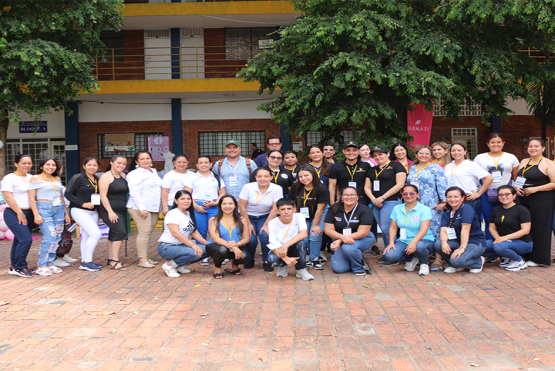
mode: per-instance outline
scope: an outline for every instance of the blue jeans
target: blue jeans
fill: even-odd
[[[391,263],[402,262],[409,262],[415,257],[419,258],[419,264],[428,264],[428,257],[434,250],[434,241],[430,240],[422,240],[417,243],[416,250],[413,254],[408,255],[405,253],[407,248],[408,244],[398,241],[395,242],[395,250],[391,249],[386,253],[384,254],[384,258]]]
[[[200,213],[195,210],[196,230],[201,234],[204,239],[206,239],[208,231],[208,223],[210,218],[216,216],[218,211],[218,206],[212,206],[214,207],[205,208],[206,213]],[[204,201],[195,200],[194,202],[201,207]]]
[[[64,226],[65,218],[64,208],[63,205],[55,206],[50,202],[37,201],[37,206],[39,213],[43,220],[43,222],[40,226],[41,233],[43,234],[43,240],[40,245],[37,266],[51,266],[56,257],[56,253]]]
[[[501,203],[499,202],[491,203],[488,201],[487,192],[484,192],[481,197],[481,212],[484,219],[486,228],[485,231],[486,240],[494,238],[490,235],[489,229],[489,222],[492,212],[494,208],[501,205]]]
[[[287,253],[287,257],[298,257],[297,263],[295,265],[295,270],[306,269],[306,263],[305,259],[307,252],[307,246],[304,240],[289,247]],[[280,267],[286,266],[285,262],[272,252],[268,253],[267,261],[268,263],[275,266]]]
[[[482,219],[481,204],[481,198],[477,198],[476,200],[470,201],[467,200],[465,203],[473,207],[474,210],[481,224]]]
[[[303,240],[309,247],[309,254],[312,261],[316,260],[319,256],[320,251],[322,243],[324,227],[324,220],[326,215],[329,208],[328,204],[323,211],[321,220],[320,221],[319,226],[322,231],[322,235],[319,236],[315,233],[310,233],[313,224],[313,220],[306,219],[307,231],[311,234]]]
[[[267,246],[269,243],[269,235],[265,232],[260,232],[260,230],[263,226],[267,219],[269,214],[257,217],[255,216],[249,216],[249,219],[255,230],[255,234],[252,234],[247,245],[247,249],[254,262],[256,249],[258,242],[258,238],[260,241],[263,263],[268,261],[269,248]]]
[[[533,247],[533,242],[525,242],[521,240],[516,239],[509,241],[505,241],[497,244],[493,244],[493,240],[487,240],[487,250],[491,250],[496,256],[508,258],[514,261],[518,261],[522,260],[522,255],[526,254],[531,252]]]
[[[371,231],[367,236],[356,240],[354,244],[342,244],[338,249],[334,251],[331,257],[331,268],[336,273],[345,273],[352,270],[355,273],[364,271],[364,267],[363,252],[372,247],[376,239]]]
[[[389,229],[391,220],[390,216],[394,207],[399,204],[399,201],[384,201],[382,206],[383,207],[379,208],[374,205],[372,209],[373,211],[373,215],[375,219],[381,230],[384,246],[389,246]]]
[[[189,246],[182,244],[172,244],[160,242],[158,248],[158,252],[161,257],[173,263],[174,268],[188,265],[199,261],[207,256],[206,251],[204,245],[196,244],[203,249],[203,256],[197,256],[193,248]]]
[[[481,255],[484,256],[487,260],[488,261],[493,261],[498,258],[498,256],[495,252],[493,248],[493,240],[491,237],[490,239],[486,239],[486,247],[484,253]]]
[[[31,228],[34,222],[34,219],[32,210],[22,210],[26,217],[27,221],[27,225],[20,224],[16,213],[10,208],[6,208],[4,212],[4,221],[14,235],[13,243],[11,249],[11,266],[17,270],[27,268],[28,265],[26,259],[32,243]]]
[[[441,240],[436,240],[434,245],[435,251],[439,253],[444,260],[452,267],[477,268],[481,268],[482,264],[481,257],[485,250],[486,246],[482,245],[481,243],[477,244],[468,243],[465,252],[460,256],[455,259],[451,259],[451,254],[446,254],[442,251],[441,246]],[[451,248],[452,252],[460,247],[460,243],[455,240],[449,240],[448,243]]]

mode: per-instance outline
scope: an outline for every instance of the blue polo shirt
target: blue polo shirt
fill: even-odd
[[[391,214],[391,220],[394,220],[397,224],[399,228],[406,228],[407,239],[396,239],[408,245],[420,231],[421,222],[428,220],[432,220],[432,213],[430,208],[418,202],[415,207],[407,213],[406,211],[405,204],[401,204],[394,207]],[[434,236],[429,228],[422,240],[427,240],[434,241]]]
[[[485,246],[486,242],[484,233],[481,229],[481,226],[473,207],[465,203],[454,213],[453,222],[458,242],[461,243],[461,232],[462,224],[470,224],[471,226],[468,243],[477,244],[479,243]],[[441,222],[441,228],[449,228],[451,221],[451,214],[452,210],[450,206],[449,209],[442,213]]]

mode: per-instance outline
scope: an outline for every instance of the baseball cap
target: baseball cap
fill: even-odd
[[[241,147],[241,144],[235,139],[231,139],[226,142],[224,147],[226,147],[231,144],[233,144],[239,147]]]
[[[374,151],[375,152],[388,153],[389,151],[385,146],[381,145],[376,145],[371,149],[371,153],[372,155]]]
[[[359,144],[357,142],[353,141],[348,141],[345,145],[345,147],[343,148],[354,147],[358,149],[359,149]]]

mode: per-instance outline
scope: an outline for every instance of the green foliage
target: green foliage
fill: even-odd
[[[47,1],[31,0],[22,1],[10,0],[0,0],[0,120],[5,119],[8,112],[12,122],[17,120],[17,109],[24,111],[36,117],[53,110],[67,109],[66,100],[77,97],[81,91],[91,93],[99,86],[92,72],[91,67],[95,57],[104,46],[100,40],[100,33],[104,30],[118,30],[122,22],[121,10],[123,6],[123,0],[51,0]]]
[[[459,117],[461,104],[474,102],[481,105],[485,119],[495,113],[505,118],[509,112],[506,106],[506,98],[534,100],[527,88],[544,74],[543,68],[533,58],[517,51],[524,46],[534,47],[546,39],[553,40],[555,28],[554,0],[457,0],[293,0],[296,10],[301,14],[293,25],[281,28],[273,47],[251,60],[237,76],[247,81],[259,81],[261,95],[265,90],[276,95],[275,99],[260,106],[260,110],[271,112],[273,118],[289,126],[289,132],[301,136],[308,131],[323,130],[327,138],[338,138],[341,130],[356,129],[360,140],[372,143],[380,142],[391,144],[392,138],[407,139],[406,112],[411,103],[424,103],[429,108],[441,98],[448,117]]]

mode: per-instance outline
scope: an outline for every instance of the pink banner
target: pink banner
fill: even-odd
[[[409,142],[408,145],[414,148],[423,145],[429,145],[433,118],[433,111],[427,111],[424,104],[410,104],[415,110],[407,112],[408,122],[407,129],[408,127],[408,133],[413,136],[413,141]]]

